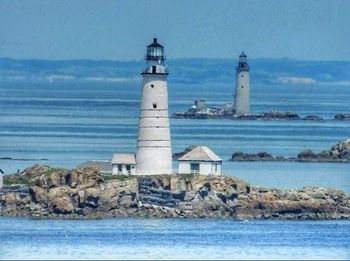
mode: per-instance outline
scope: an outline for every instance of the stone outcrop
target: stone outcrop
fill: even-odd
[[[103,176],[96,167],[69,170],[51,169],[46,166],[35,165],[34,167],[26,169],[22,175],[30,173],[33,177],[29,185],[6,185],[0,192],[0,215],[11,216],[25,216],[37,218],[77,218],[81,219],[92,218],[137,216],[150,217],[177,217],[181,218],[192,217],[210,218],[265,219],[350,219],[350,199],[342,190],[327,188],[306,187],[302,189],[284,190],[271,188],[252,187],[249,183],[230,176],[175,175],[139,176]]]
[[[243,120],[275,120],[279,119],[290,120],[319,120],[317,121],[324,120],[319,116],[314,115],[310,115],[303,117],[301,117],[297,114],[293,112],[273,111],[257,113],[253,113],[236,116],[232,110],[228,110],[220,108],[209,108],[205,111],[197,111],[192,109],[188,111],[184,112],[177,112],[173,113],[172,117],[175,118],[198,119],[220,119]]]
[[[301,152],[295,157],[291,157],[277,156],[275,157],[270,154],[266,152],[261,152],[256,154],[252,154],[240,152],[236,152],[232,154],[231,160],[234,161],[288,161],[311,162],[339,162],[350,163],[350,139],[345,140],[334,144],[329,150],[325,150],[319,153],[314,153],[311,149],[307,149]]]
[[[334,119],[339,120],[350,120],[350,113],[339,113],[335,115]]]
[[[215,107],[208,107],[203,99],[197,99],[191,107],[187,111],[181,112],[176,112],[172,114],[172,118],[198,119],[220,119],[243,120],[275,120],[279,119],[290,120],[308,120],[319,121],[323,120],[320,116],[314,115],[308,115],[304,117],[299,116],[298,113],[286,111],[288,112],[272,110],[267,112],[255,113],[251,113],[237,116],[235,113],[234,104],[225,104],[221,106]]]

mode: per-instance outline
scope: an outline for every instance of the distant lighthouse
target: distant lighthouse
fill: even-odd
[[[243,51],[239,57],[239,59],[238,64],[236,68],[236,81],[235,102],[235,115],[238,115],[249,114],[250,110],[249,85],[249,66],[247,62],[247,57],[246,55]]]
[[[164,47],[157,42],[157,38],[153,38],[153,43],[147,46],[146,61],[146,68],[143,69],[141,74],[143,78],[140,112],[136,159],[136,174],[140,175],[165,174],[172,174],[172,158],[168,111],[168,100],[167,81],[168,71],[164,63],[165,59],[164,51]]]

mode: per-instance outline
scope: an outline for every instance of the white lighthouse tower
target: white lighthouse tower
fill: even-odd
[[[141,175],[164,174],[172,174],[172,159],[171,144],[168,111],[168,100],[167,81],[168,71],[164,63],[165,59],[164,51],[164,47],[157,42],[157,38],[153,38],[153,43],[147,46],[146,63],[146,67],[142,71],[143,81],[141,102],[139,120],[139,127],[136,158],[136,174]]]
[[[236,71],[236,81],[235,102],[235,115],[240,116],[238,115],[249,114],[250,110],[249,83],[249,66],[247,62],[247,57],[246,55],[243,51],[242,53],[239,57],[238,66],[237,64]]]

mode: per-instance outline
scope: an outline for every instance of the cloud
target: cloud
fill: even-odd
[[[312,78],[308,77],[299,77],[291,76],[288,76],[284,77],[280,77],[277,79],[280,83],[287,84],[315,84],[316,82],[316,80]]]

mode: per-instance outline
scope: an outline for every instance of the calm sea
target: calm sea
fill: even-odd
[[[248,221],[188,219],[150,219],[122,218],[88,221],[47,220],[43,221],[0,217],[0,258],[155,258],[325,258],[350,258],[350,221]],[[90,159],[110,159],[113,152],[134,152],[136,145],[140,87],[140,82],[124,83],[81,82],[0,82],[0,157],[39,159],[45,158],[49,161],[0,160],[0,168],[8,173],[13,172],[39,162],[59,166],[72,167]],[[256,112],[274,109],[295,111],[302,116],[316,114],[323,117],[326,121],[248,121],[171,119],[173,152],[177,152],[192,144],[206,144],[225,160],[229,159],[232,153],[239,150],[252,153],[266,151],[276,155],[292,156],[308,147],[317,152],[328,148],[337,141],[350,137],[350,122],[331,120],[337,112],[350,112],[350,88],[338,86],[312,85],[293,85],[271,86],[257,85],[252,87],[252,110]],[[257,185],[290,188],[312,185],[341,188],[350,195],[350,164],[274,162],[234,162],[224,161],[223,170],[225,175],[234,175]],[[210,106],[232,102],[232,85],[211,85],[169,84],[170,113],[187,109],[197,97],[205,98]]]
[[[95,259],[112,258],[127,259],[144,258],[167,259],[182,259],[186,258],[219,259],[267,258],[272,259],[282,258],[287,259],[350,259],[350,221],[243,221],[208,219],[158,219],[136,218],[119,218],[87,221],[67,220],[32,220],[21,218],[10,218],[0,217],[0,259],[43,259],[54,258],[59,259],[80,258]]]
[[[13,172],[38,162],[67,167],[73,167],[85,161],[93,159],[110,159],[113,152],[135,152],[136,144],[140,89],[140,82],[125,83],[115,82],[59,82],[0,82],[0,157],[39,159],[45,158],[49,161],[20,161],[0,160],[0,168],[7,173]],[[328,148],[337,141],[350,137],[350,122],[332,120],[337,112],[350,112],[350,89],[346,86],[308,85],[276,85],[268,86],[256,84],[251,87],[252,110],[256,113],[273,109],[296,112],[302,116],[314,114],[324,117],[325,121],[248,121],[171,119],[172,144],[174,152],[182,151],[186,146],[194,144],[206,144],[225,160],[229,159],[232,153],[238,150],[253,153],[264,151],[277,155],[292,156],[306,148],[310,148],[317,152]],[[224,173],[246,179],[254,185],[293,188],[310,185],[338,187],[350,194],[350,165],[333,163],[247,162],[233,162],[225,161],[223,167]],[[232,85],[194,85],[169,83],[170,113],[186,110],[197,96],[206,99],[208,105],[216,105],[232,102],[233,89]]]

